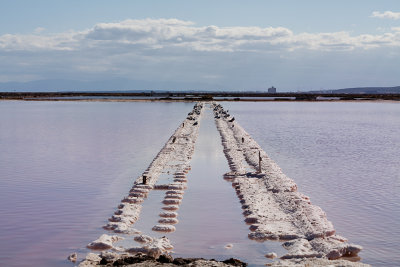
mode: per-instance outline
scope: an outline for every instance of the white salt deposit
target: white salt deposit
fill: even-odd
[[[160,217],[167,218],[174,218],[178,216],[179,215],[175,212],[171,212],[165,211],[167,212],[163,212],[159,214]]]
[[[162,232],[168,233],[169,232],[173,232],[177,229],[172,225],[161,224],[159,225],[155,225],[152,229],[153,231]]]
[[[157,221],[160,223],[163,224],[177,224],[179,222],[178,219],[174,218],[163,218]]]
[[[163,204],[168,205],[179,205],[181,204],[181,200],[177,199],[166,199],[162,201]]]
[[[125,239],[116,235],[111,236],[106,234],[104,234],[99,237],[99,238],[92,242],[87,245],[87,248],[95,250],[104,250],[113,248],[113,243],[123,239]]]
[[[153,242],[153,238],[149,236],[145,235],[138,235],[140,236],[135,236],[134,239],[136,242],[143,243],[149,243]]]
[[[117,211],[109,219],[109,223],[102,228],[113,231],[117,233],[132,234],[137,233],[137,230],[131,229],[131,225],[135,223],[139,218],[141,210],[141,205],[148,196],[149,190],[169,190],[163,202],[166,206],[162,208],[165,210],[178,210],[177,206],[181,203],[183,193],[187,186],[186,174],[190,169],[189,163],[194,151],[194,145],[198,136],[199,123],[193,125],[192,121],[198,122],[204,104],[195,104],[195,106],[181,126],[178,127],[141,176],[137,178],[129,193],[129,195],[122,199]],[[159,176],[163,173],[170,173],[172,168],[174,182],[169,184],[156,184]]]
[[[179,206],[177,205],[166,205],[168,206],[163,206],[162,208],[163,210],[174,211],[179,209]]]
[[[153,242],[152,242],[141,247],[135,247],[126,249],[125,251],[132,254],[141,253],[147,254],[147,255],[156,259],[160,257],[160,255],[164,254],[172,250],[173,248],[168,238],[164,237],[159,239],[154,239]]]
[[[231,182],[241,202],[246,224],[251,224],[249,238],[259,241],[272,240],[294,240],[283,244],[289,252],[281,258],[285,259],[313,257],[325,257],[331,259],[335,259],[341,256],[348,255],[355,256],[360,251],[361,247],[349,244],[341,238],[334,238],[335,231],[331,222],[327,220],[326,215],[320,207],[311,204],[309,197],[297,192],[297,186],[293,180],[286,176],[275,162],[271,160],[265,152],[239,124],[226,112],[221,105],[213,104],[214,115],[217,127],[220,133],[225,155],[228,161],[231,171],[223,177]]]
[[[269,253],[268,252],[265,256],[266,258],[273,259],[277,257],[277,254],[273,252]]]

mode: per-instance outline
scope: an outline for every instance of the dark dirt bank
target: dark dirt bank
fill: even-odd
[[[161,255],[158,259],[142,254],[133,255],[125,254],[119,254],[108,252],[99,255],[91,253],[88,254],[85,260],[80,263],[78,267],[105,266],[109,267],[112,266],[123,266],[127,267],[132,266],[138,267],[139,266],[162,266],[173,267],[182,266],[180,267],[189,266],[201,266],[218,267],[231,266],[244,267],[248,264],[239,260],[231,258],[223,261],[217,261],[213,259],[209,260],[201,258],[173,258],[169,255]]]

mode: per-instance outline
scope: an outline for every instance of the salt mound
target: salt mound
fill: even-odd
[[[133,254],[142,253],[146,254],[151,257],[158,259],[161,255],[166,253],[173,249],[173,247],[170,242],[166,237],[164,237],[159,239],[155,239],[152,243],[144,245],[143,247],[139,247],[129,248],[125,250],[127,252]]]
[[[138,235],[140,236],[135,236],[134,239],[136,242],[143,243],[149,243],[153,242],[153,238],[149,236],[145,235]]]
[[[167,232],[165,233],[172,232],[173,232],[177,229],[172,225],[155,225],[152,229],[153,231],[162,232]]]
[[[183,196],[180,194],[166,194],[165,200],[166,199],[183,199]]]
[[[99,237],[99,238],[92,242],[87,245],[87,248],[95,250],[104,250],[113,248],[113,243],[124,239],[123,237],[120,237],[116,235],[110,236],[106,234],[104,234]]]
[[[167,218],[174,218],[178,216],[179,215],[175,212],[171,212],[165,211],[167,212],[163,212],[159,214],[160,217]]]
[[[179,221],[175,218],[163,218],[158,221],[158,222],[162,224],[177,224]]]
[[[179,209],[179,206],[175,205],[170,205],[162,207],[163,211],[164,210],[174,211]]]
[[[177,199],[164,199],[162,203],[166,205],[177,205],[181,204],[181,200]]]
[[[165,193],[167,194],[178,194],[183,195],[184,193],[184,191],[182,190],[170,190]]]

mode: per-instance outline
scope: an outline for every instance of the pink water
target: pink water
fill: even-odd
[[[175,103],[25,102],[0,101],[0,266],[73,266],[65,259],[70,253],[77,252],[81,256],[87,253],[86,244],[105,232],[101,227],[114,211],[121,198],[127,194],[135,178],[142,173],[194,104]],[[340,234],[363,246],[362,261],[377,266],[399,266],[400,193],[400,138],[400,108],[399,104],[342,103],[224,103],[238,121],[298,185],[300,191],[309,195],[313,203],[322,207]],[[188,175],[188,187],[178,214],[177,231],[168,235],[175,247],[175,256],[197,256],[222,259],[234,256],[258,266],[268,262],[262,255],[273,250],[279,253],[280,243],[257,243],[247,239],[248,227],[244,224],[239,203],[230,184],[221,178],[228,168],[211,114],[205,112],[192,162],[192,170]],[[153,191],[145,202],[141,218],[134,227],[152,235],[151,228],[157,222],[164,191]],[[233,244],[232,250],[223,248],[229,243]]]

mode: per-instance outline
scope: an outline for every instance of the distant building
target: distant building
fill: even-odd
[[[268,89],[268,93],[276,93],[276,89],[273,85],[272,87]]]

